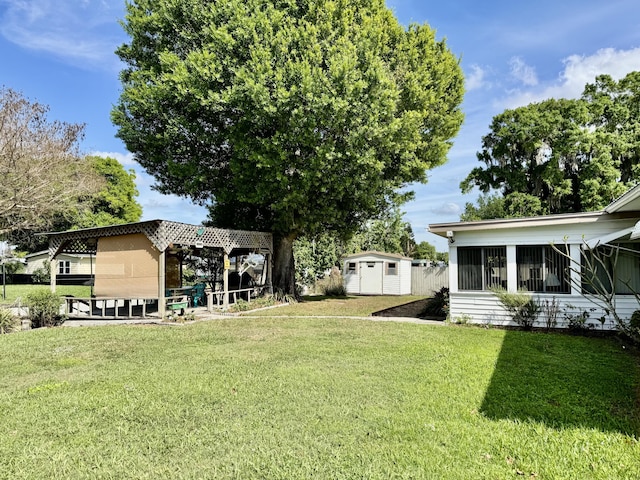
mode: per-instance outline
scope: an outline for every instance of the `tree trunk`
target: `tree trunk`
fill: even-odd
[[[274,235],[273,281],[274,294],[283,295],[291,295],[297,297],[295,278],[295,265],[293,253],[293,243],[296,237],[293,235],[286,236]]]

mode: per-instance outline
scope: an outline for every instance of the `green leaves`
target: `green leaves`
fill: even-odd
[[[545,208],[537,208],[528,199],[524,208],[516,207],[504,212],[507,216],[519,212],[525,215],[596,210],[603,208],[628,188],[629,184],[639,180],[640,140],[639,102],[640,94],[640,72],[633,72],[618,82],[607,76],[598,76],[594,84],[587,85],[580,100],[553,99],[512,110],[507,110],[493,119],[489,133],[482,139],[482,150],[477,154],[484,167],[475,167],[461,184],[464,194],[477,186],[484,193],[499,190],[507,204],[512,204],[516,194],[536,197]],[[517,203],[522,204],[520,196]]]
[[[314,234],[329,229],[340,232],[353,232],[364,220],[375,215],[392,192],[409,182],[426,180],[425,170],[444,162],[452,138],[461,124],[462,74],[457,60],[427,25],[403,29],[382,1],[283,1],[273,2],[228,0],[215,2],[162,0],[153,2],[137,1],[130,3],[124,27],[132,40],[117,51],[127,66],[122,75],[123,92],[112,116],[119,129],[118,135],[144,168],[157,179],[159,189],[215,204],[211,214],[219,226],[232,219],[235,227],[268,229],[284,235]],[[240,218],[232,213],[243,205],[256,214],[251,218]]]

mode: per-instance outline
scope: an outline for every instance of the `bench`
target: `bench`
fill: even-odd
[[[188,296],[181,296],[177,297],[167,297],[166,308],[168,310],[175,311],[179,311],[180,315],[184,315],[185,311],[188,306]]]

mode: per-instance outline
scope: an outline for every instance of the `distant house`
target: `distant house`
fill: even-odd
[[[450,314],[452,319],[461,318],[471,322],[508,325],[511,320],[490,289],[500,287],[512,292],[527,290],[540,301],[557,299],[560,305],[559,326],[566,326],[568,316],[586,311],[596,327],[601,328],[600,322],[595,319],[605,316],[606,323],[601,327],[611,329],[615,327],[613,320],[605,310],[596,308],[589,298],[589,287],[582,282],[579,265],[584,265],[584,258],[590,249],[618,247],[619,256],[616,263],[607,265],[608,274],[616,276],[616,309],[621,318],[629,318],[640,306],[632,291],[640,292],[640,186],[636,186],[601,211],[522,218],[433,224],[429,226],[430,232],[449,239],[450,293]],[[603,267],[598,274],[605,281],[607,273]],[[552,245],[565,251],[566,255],[559,253]],[[544,322],[541,314],[538,321]]]
[[[75,254],[65,253],[57,257],[56,270],[55,274],[61,276],[68,275],[91,275],[94,269],[95,257],[88,254]],[[25,270],[25,274],[32,274],[39,269],[45,268],[45,264],[49,262],[49,251],[46,250],[30,254],[25,256],[26,263]]]
[[[348,294],[375,295],[411,295],[411,258],[396,254],[370,251],[346,256],[343,261],[343,273],[345,280],[345,287]]]

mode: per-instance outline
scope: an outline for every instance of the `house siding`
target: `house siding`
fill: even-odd
[[[56,258],[57,262],[63,261],[70,261],[70,274],[75,275],[91,275],[95,262],[95,258],[83,255],[77,255],[61,254]],[[47,262],[49,262],[49,257],[48,252],[37,255],[29,256],[25,268],[25,274],[33,274],[38,269],[44,267]],[[57,272],[57,263],[56,264],[56,274]]]
[[[458,322],[495,325],[500,326],[516,326],[509,315],[499,303],[491,292],[451,293],[450,302],[450,317],[452,321]],[[593,329],[615,330],[616,326],[613,317],[605,312],[603,308],[598,306],[582,295],[554,295],[533,293],[532,296],[542,304],[546,301],[551,301],[555,298],[561,304],[557,315],[555,328],[565,328],[569,326],[565,313],[576,314],[585,311],[589,312],[589,318],[587,322],[594,325]],[[620,318],[629,318],[635,310],[640,308],[637,301],[631,296],[626,295],[617,297],[616,304],[616,309]],[[546,327],[546,315],[543,308],[533,327]],[[605,322],[603,325],[598,319],[605,316]]]
[[[454,243],[450,245],[449,257],[450,261],[450,318],[454,321],[500,325],[500,326],[515,325],[498,301],[496,296],[489,291],[459,291],[458,266],[458,247],[482,247],[505,246],[507,262],[507,289],[513,292],[517,291],[516,246],[548,245],[552,243],[559,245],[567,244],[573,261],[580,260],[582,244],[589,240],[631,227],[638,221],[638,217],[621,219],[604,216],[593,222],[531,227],[521,227],[467,231],[456,231],[454,235]],[[571,293],[532,293],[533,297],[542,302],[555,298],[561,303],[556,327],[560,328],[569,326],[562,312],[579,313],[584,310],[590,314],[588,322],[594,324],[596,328],[615,329],[614,319],[586,297],[582,295],[578,286],[580,284],[578,272],[572,272],[573,279]],[[629,318],[633,312],[640,307],[633,295],[619,295],[616,300],[616,310],[621,318]],[[546,324],[545,314],[541,312],[534,326],[543,328]],[[606,320],[603,326],[598,319],[602,315]]]

